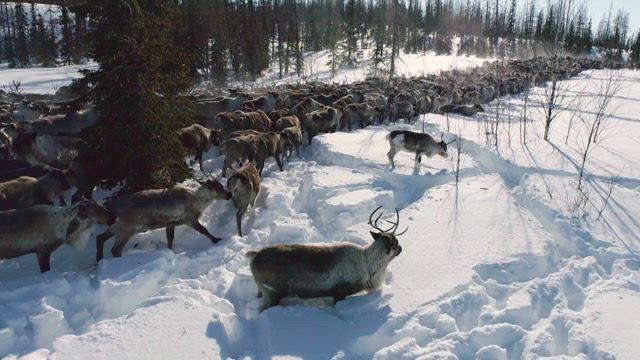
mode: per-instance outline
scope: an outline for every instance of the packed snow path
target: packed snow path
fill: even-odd
[[[487,148],[480,118],[449,117],[450,129],[461,134],[462,154],[460,183],[456,188],[451,159],[424,159],[419,174],[414,174],[412,154],[398,153],[394,172],[388,168],[386,135],[391,128],[422,128],[422,124],[386,126],[320,136],[280,173],[272,162],[266,167],[261,196],[242,224],[248,235],[236,237],[232,204],[216,202],[202,219],[214,234],[226,240],[212,247],[205,238],[186,228],[176,229],[175,253],[166,249],[163,230],[134,236],[122,258],[104,260],[96,270],[91,267],[95,246],[80,254],[65,247],[54,254],[52,272],[39,276],[34,256],[0,262],[0,356],[63,359],[112,358],[215,358],[396,359],[403,358],[516,359],[554,356],[633,359],[640,355],[634,343],[640,334],[640,257],[640,205],[640,167],[619,164],[640,164],[637,139],[640,134],[640,100],[626,96],[640,91],[640,73],[626,72],[623,92],[610,127],[613,134],[598,145],[588,168],[592,202],[599,203],[610,178],[616,178],[610,204],[598,221],[593,210],[580,221],[568,210],[576,175],[577,144],[564,144],[563,118],[554,125],[550,144],[535,137],[541,125],[534,110],[528,126],[532,127],[525,147],[515,124],[509,142],[504,134],[498,148]],[[244,252],[270,244],[350,241],[361,245],[371,241],[366,223],[370,211],[382,204],[391,217],[394,206],[400,209],[401,226],[410,228],[400,239],[404,252],[391,263],[385,284],[380,291],[350,297],[333,307],[323,300],[306,301],[286,300],[286,305],[257,313],[259,303]],[[437,136],[446,129],[446,117],[428,114],[426,131]],[[220,170],[222,159],[212,149],[204,170]],[[592,85],[601,72],[594,71],[570,81]],[[505,101],[517,113],[522,99],[516,98]]]

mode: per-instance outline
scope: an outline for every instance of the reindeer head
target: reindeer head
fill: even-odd
[[[451,144],[457,140],[455,139],[449,142],[445,142],[443,139],[443,134],[441,134],[441,138],[439,142],[437,142],[437,154],[443,157],[448,157],[448,145]]]
[[[219,146],[221,145],[223,141],[222,134],[220,130],[212,129],[209,138],[209,145]]]
[[[393,225],[390,228],[385,230],[379,227],[378,222],[384,213],[382,212],[373,220],[374,215],[383,207],[381,205],[371,213],[369,219],[369,225],[373,227],[378,232],[371,231],[370,233],[374,240],[374,245],[379,244],[383,246],[385,250],[385,254],[389,257],[389,261],[398,256],[402,252],[402,248],[399,244],[397,237],[404,234],[408,229],[408,228],[399,233],[396,233],[399,223],[399,213],[396,208],[396,222],[385,220]]]
[[[213,197],[217,199],[222,199],[229,200],[232,198],[232,194],[224,188],[224,186],[218,181],[214,179],[210,179],[200,183],[202,187],[203,187],[214,195]]]
[[[475,103],[477,104],[474,104],[474,108],[479,112],[484,112],[485,110],[479,103]]]
[[[75,205],[78,210],[77,214],[78,218],[83,219],[89,219],[98,224],[105,225],[112,225],[117,221],[117,217],[102,206],[98,205],[95,201],[91,200],[84,200]]]

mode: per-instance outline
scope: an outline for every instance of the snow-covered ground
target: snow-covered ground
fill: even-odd
[[[336,69],[335,74],[332,73],[330,64],[331,56],[329,51],[324,51],[313,53],[307,53],[304,58],[304,68],[299,77],[292,67],[280,78],[276,63],[259,78],[254,81],[232,81],[232,85],[248,88],[259,88],[284,84],[304,83],[310,81],[317,81],[331,83],[350,83],[363,80],[372,74],[370,50],[364,50],[363,58],[358,65],[351,67],[341,67]],[[396,71],[398,75],[410,76],[417,75],[434,74],[447,70],[481,66],[484,62],[492,60],[473,56],[437,55],[433,52],[411,54],[401,51],[396,64]],[[381,65],[380,68],[388,69],[388,65]],[[378,72],[378,76],[388,76]]]
[[[215,247],[191,229],[177,228],[174,252],[166,249],[163,230],[134,236],[121,259],[105,258],[97,269],[92,267],[95,245],[80,253],[66,246],[54,253],[51,272],[40,276],[34,255],[0,262],[0,356],[34,359],[204,358],[407,359],[510,359],[552,357],[606,359],[639,359],[640,311],[640,151],[640,72],[623,72],[623,90],[615,100],[610,123],[587,163],[589,204],[584,218],[577,219],[573,204],[579,152],[579,135],[564,143],[569,116],[562,115],[552,126],[550,143],[539,138],[543,125],[533,95],[527,123],[527,143],[523,144],[521,130],[522,97],[500,100],[511,112],[511,128],[505,112],[500,125],[499,148],[488,148],[482,117],[464,118],[452,115],[448,118],[428,113],[425,131],[451,139],[459,132],[462,152],[460,184],[455,186],[452,148],[449,158],[424,159],[419,174],[413,174],[413,156],[403,152],[396,157],[397,168],[391,172],[386,159],[388,130],[397,128],[422,129],[421,121],[413,125],[376,126],[352,132],[321,135],[280,173],[272,161],[265,169],[262,194],[243,222],[246,236],[236,237],[232,204],[216,201],[201,219],[213,233],[226,239]],[[392,262],[384,285],[379,291],[350,297],[333,307],[323,300],[300,302],[290,298],[285,305],[258,313],[259,300],[243,253],[272,243],[353,242],[361,245],[371,241],[366,223],[370,212],[381,204],[391,217],[394,206],[400,209],[401,226],[410,228],[400,239],[404,252]],[[570,81],[577,97],[591,99],[605,71],[589,71]],[[215,149],[209,152],[205,167],[219,175],[222,161]],[[597,213],[611,185],[614,191],[600,218]],[[587,119],[594,101],[586,101],[579,108]],[[489,104],[485,116],[491,117],[496,104]]]
[[[15,90],[15,85],[19,84],[19,91],[26,93],[53,94],[62,86],[70,84],[75,79],[81,76],[78,70],[87,69],[94,69],[98,66],[95,62],[84,65],[74,65],[46,68],[42,67],[20,68],[11,69],[5,64],[0,64],[0,88],[6,91]]]
[[[231,81],[229,85],[247,88],[258,88],[283,84],[293,84],[308,81],[317,81],[343,83],[349,83],[365,79],[370,73],[370,62],[365,60],[358,66],[351,68],[338,68],[334,77],[329,66],[330,54],[326,51],[315,53],[310,53],[305,56],[305,70],[299,77],[292,69],[280,79],[276,68],[270,68],[259,78],[252,82],[245,82],[238,80]],[[9,90],[14,86],[14,82],[20,83],[20,91],[27,93],[34,93],[53,94],[59,87],[70,84],[74,79],[81,77],[79,70],[86,69],[97,69],[97,64],[92,62],[84,65],[73,65],[47,68],[35,67],[20,69],[11,69],[5,64],[0,64],[0,89]],[[446,70],[479,66],[488,60],[471,56],[437,55],[433,53],[419,54],[411,54],[401,53],[397,65],[397,74],[406,76],[432,74]],[[201,85],[206,88],[206,83]]]

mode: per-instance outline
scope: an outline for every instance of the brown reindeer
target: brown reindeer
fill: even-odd
[[[303,124],[303,128],[308,137],[308,141],[310,145],[314,136],[320,133],[332,132],[339,128],[343,113],[341,110],[330,107],[326,107],[326,108],[309,113],[304,117]]]
[[[25,209],[0,212],[0,259],[13,258],[32,253],[36,253],[41,273],[50,270],[50,254],[63,244],[70,244],[79,249],[83,249],[87,242],[94,224],[111,225],[116,221],[115,216],[94,202],[86,200],[68,207],[59,207],[44,205],[33,206]]]
[[[76,181],[72,172],[68,171],[52,170],[45,175],[39,178],[24,176],[6,182],[0,183],[0,210],[19,209],[42,204],[53,205],[55,200],[59,199],[61,204],[64,204],[63,194],[74,185]]]
[[[227,189],[232,195],[233,202],[237,210],[236,215],[236,219],[238,235],[242,237],[242,229],[241,220],[249,205],[253,206],[255,205],[255,201],[259,193],[261,180],[257,169],[254,164],[250,162],[246,162],[242,167],[235,171],[235,173],[231,176],[227,182]]]
[[[184,147],[193,151],[196,152],[195,159],[199,164],[200,170],[204,172],[203,165],[203,153],[209,150],[212,145],[219,146],[221,142],[221,136],[220,131],[208,129],[198,124],[193,124],[193,125],[183,128],[177,131],[178,136]]]

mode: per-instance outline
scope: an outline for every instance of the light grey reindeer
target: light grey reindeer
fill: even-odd
[[[181,186],[165,189],[146,190],[131,194],[124,195],[105,202],[105,208],[118,217],[117,221],[104,233],[97,237],[97,248],[96,261],[99,262],[103,256],[104,243],[112,237],[116,237],[115,243],[111,251],[114,257],[120,257],[125,246],[129,239],[136,233],[162,228],[166,228],[168,246],[170,250],[173,244],[175,227],[179,225],[186,225],[209,238],[213,244],[221,240],[210,233],[199,221],[202,212],[216,199],[230,200],[232,196],[217,180],[209,179],[196,189],[192,189]]]
[[[410,152],[415,154],[415,162],[414,169],[417,171],[421,162],[421,158],[423,154],[430,158],[435,155],[439,155],[446,158],[448,155],[447,150],[447,146],[455,141],[445,142],[442,135],[440,141],[436,141],[433,137],[425,133],[419,133],[406,130],[395,130],[390,132],[387,136],[390,145],[390,149],[387,155],[392,169],[395,169],[394,156],[401,151]]]
[[[335,303],[364,290],[368,291],[377,289],[382,283],[389,263],[402,252],[397,237],[405,233],[408,229],[396,234],[399,223],[399,214],[396,208],[396,220],[390,228],[385,230],[378,227],[378,222],[382,215],[382,211],[374,221],[373,217],[382,207],[378,207],[370,214],[369,223],[377,232],[370,232],[375,242],[363,247],[348,243],[329,245],[275,245],[263,248],[258,251],[249,251],[246,255],[250,260],[250,268],[262,300],[260,311],[279,304],[280,300],[285,297],[311,298],[332,297]]]

